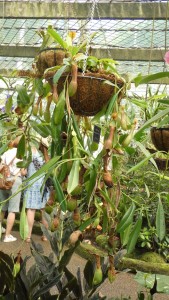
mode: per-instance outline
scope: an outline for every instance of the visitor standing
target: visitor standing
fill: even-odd
[[[16,158],[17,151],[17,147],[20,139],[20,137],[16,137],[14,140],[9,143],[9,147],[10,149],[5,152],[1,157],[1,164],[5,164],[9,165],[10,177],[11,180],[14,180],[14,184],[10,190],[1,190],[0,188],[0,202],[4,201],[10,197],[12,197],[3,204],[2,203],[1,218],[1,222],[2,222],[6,213],[8,213],[7,217],[6,226],[6,230],[2,226],[2,233],[5,233],[4,240],[2,241],[7,242],[12,242],[17,240],[17,238],[12,235],[11,232],[14,224],[15,218],[16,213],[20,211],[20,207],[21,191],[19,191],[19,187],[22,183],[22,175],[25,175],[25,170],[17,167],[17,162],[21,161],[22,160]]]
[[[30,181],[28,184],[30,185],[25,191],[25,195],[24,195],[26,202],[27,215],[28,227],[28,236],[26,240],[26,242],[30,242],[31,240],[32,231],[35,217],[35,213],[37,209],[41,211],[41,221],[43,225],[47,228],[48,224],[44,217],[44,209],[48,199],[49,195],[47,190],[42,188],[43,187],[44,175],[36,180],[34,181],[32,185]],[[44,163],[44,160],[42,155],[33,145],[32,150],[32,161],[29,165],[27,171],[27,178],[30,178],[35,172],[41,168]],[[43,236],[42,235],[42,240],[45,241],[47,237]]]

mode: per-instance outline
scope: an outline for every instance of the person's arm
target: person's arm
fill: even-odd
[[[20,172],[22,176],[26,176],[27,174],[27,169],[23,168],[21,168]]]

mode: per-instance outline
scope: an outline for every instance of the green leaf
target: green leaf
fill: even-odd
[[[122,232],[132,223],[135,210],[136,207],[133,201],[130,207],[129,207],[122,218],[117,226],[117,232],[120,232],[118,233]]]
[[[79,226],[78,230],[82,231],[86,229],[86,227],[93,223],[93,220],[95,219],[90,218],[86,220]]]
[[[147,101],[142,100],[144,99],[139,99],[139,100],[131,98],[130,101],[131,102],[136,105],[143,109],[145,109],[149,106],[148,105]]]
[[[154,274],[146,273],[139,271],[137,271],[137,273],[134,277],[135,280],[141,285],[149,289],[152,289],[154,285],[155,280],[156,278],[157,284],[157,293],[162,293],[169,294],[169,276],[158,274]]]
[[[60,68],[55,74],[53,78],[53,82],[54,84],[58,83],[58,82],[60,78],[63,74],[63,73],[67,71],[68,68],[71,68],[67,65],[64,65],[61,67]]]
[[[160,199],[159,200],[157,209],[156,218],[156,228],[158,237],[160,240],[161,242],[164,239],[166,232],[165,217],[163,205]]]
[[[27,88],[23,85],[16,85],[16,90],[18,93],[17,101],[19,106],[20,106],[20,105],[24,107],[25,106],[29,104],[30,103],[30,99],[28,94],[27,92]]]
[[[93,285],[93,275],[94,277],[93,265],[91,261],[89,260],[88,260],[85,266],[84,271],[84,277],[90,289],[92,289]]]
[[[4,144],[0,149],[0,157],[8,148],[8,143],[6,144]]]
[[[64,288],[59,296],[60,300],[62,299],[66,299],[68,297],[64,296],[67,295],[68,291],[70,293],[74,292],[72,293],[75,295],[76,299],[80,299],[82,295],[81,286],[79,283],[79,282],[75,276],[71,273],[71,270],[70,272],[66,266],[64,269],[64,272],[67,279],[67,283],[64,287]],[[63,291],[63,295],[62,293]],[[66,295],[65,293],[66,291]]]
[[[9,89],[9,87],[7,81],[5,80],[3,76],[0,75],[0,80],[2,80]]]
[[[107,105],[104,105],[104,106],[101,111],[100,111],[92,118],[91,122],[92,124],[100,122],[100,118],[103,116],[105,116],[106,108],[107,110]]]
[[[67,191],[69,195],[78,185],[79,183],[79,167],[80,161],[78,160],[74,160],[76,161],[73,161],[72,167],[70,173],[68,177],[68,182]]]
[[[58,175],[58,179],[59,183],[62,183],[66,176],[68,172],[68,169],[67,162],[65,163],[61,166],[61,169]],[[67,158],[64,154],[63,160],[64,159]]]
[[[169,294],[169,276],[158,274],[156,275],[157,283],[157,291],[158,293],[162,293]]]
[[[0,278],[3,278],[5,283],[5,286],[8,292],[9,291],[14,292],[14,285],[13,268],[14,263],[13,265],[12,258],[10,262],[8,258],[9,256],[1,251],[0,252]]]
[[[111,208],[114,209],[114,204],[110,196],[107,191],[108,190],[103,191],[105,190],[100,190],[100,194],[103,196],[107,203],[108,202],[109,203]]]
[[[13,104],[13,100],[11,95],[7,100],[5,106],[5,110],[6,114],[8,114],[12,111],[11,110]]]
[[[0,114],[0,120],[7,120],[5,119],[9,116],[5,113],[3,115],[1,112]]]
[[[103,220],[102,227],[103,233],[106,233],[108,229],[109,220],[108,217],[107,210],[103,210]]]
[[[165,77],[169,77],[169,72],[158,72],[160,73],[151,74],[146,76],[142,76],[140,73],[135,79],[134,77],[134,80],[136,87],[141,84],[146,84],[157,79],[160,79]]]
[[[29,122],[32,128],[43,137],[45,138],[49,136],[50,134],[51,136],[51,127],[45,123],[40,123],[40,124],[34,121],[32,121],[30,120]]]
[[[159,103],[164,104],[168,106],[169,104],[169,100],[167,99],[162,99],[158,100]]]
[[[17,148],[17,152],[16,156],[18,159],[22,159],[24,157],[25,151],[26,147],[25,149],[26,146],[25,135],[22,135],[21,139],[20,140]]]
[[[141,132],[143,131],[153,123],[156,122],[163,117],[169,113],[169,108],[166,109],[160,112],[146,122],[144,124],[137,132],[134,137],[137,141],[137,139],[138,137]]]
[[[55,125],[57,125],[61,123],[64,116],[64,111],[66,102],[65,93],[65,88],[64,88],[59,95],[58,101],[57,104],[56,104],[54,109],[52,118]]]
[[[21,238],[24,240],[28,237],[28,233],[29,231],[27,219],[25,208],[26,204],[26,199],[24,199],[21,212],[20,215],[20,220],[19,229]]]
[[[137,164],[128,170],[127,173],[130,173],[135,171],[142,167],[153,155],[154,155],[156,154],[152,154],[148,156],[141,161]]]
[[[106,111],[105,116],[107,119],[110,115],[111,114],[112,114],[114,106],[118,96],[118,93],[117,93],[110,98],[108,106]]]
[[[89,177],[90,175],[88,184],[87,189],[87,199],[89,202],[90,198],[90,197],[92,193],[96,183],[97,173],[95,167],[93,166],[94,167],[90,170]]]
[[[68,264],[71,258],[75,251],[75,249],[79,244],[79,240],[75,245],[74,247],[69,248],[69,249],[64,251],[64,254],[61,259],[59,263],[59,268],[58,266],[59,272],[62,272],[63,271],[65,267],[67,267]]]
[[[132,222],[124,231],[125,232],[120,232],[120,238],[122,242],[122,245],[123,247],[126,246],[129,241],[131,230],[132,226]]]
[[[154,274],[146,273],[139,271],[137,271],[137,273],[134,277],[135,280],[141,285],[147,288],[151,289],[154,285],[155,277],[158,275]]]
[[[150,158],[148,157],[150,157],[150,152],[145,148],[143,144],[137,141],[138,142],[134,142],[136,143],[136,147],[137,145],[143,153],[147,158],[149,158],[149,159],[156,169],[158,170],[158,168],[156,164],[156,163],[153,158]]]
[[[44,92],[44,89],[42,79],[38,78],[35,78],[34,85],[35,85],[35,89],[40,96],[42,96]]]
[[[0,260],[3,260],[9,268],[9,270],[10,268],[12,272],[13,269],[14,262],[12,258],[12,257],[8,255],[8,254],[1,251],[0,252]]]
[[[49,160],[49,162],[45,163],[42,167],[31,176],[23,181],[25,182],[23,183],[28,183],[33,180],[37,178],[38,177],[43,176],[46,174],[44,173],[49,173],[49,169],[51,172],[56,166],[56,165],[60,159],[60,156],[55,156],[55,157]]]
[[[76,120],[75,117],[74,113],[71,114],[73,128],[79,141],[82,146],[82,148],[84,143],[83,142],[82,135],[81,134]]]
[[[54,187],[56,191],[58,201],[63,212],[66,212],[67,207],[66,206],[66,202],[64,194],[61,186],[57,178],[56,177],[56,176],[52,178],[54,185]]]
[[[142,216],[140,215],[137,220],[133,228],[133,229],[130,234],[128,243],[127,244],[127,253],[130,254],[132,253],[135,248],[135,246],[137,242],[141,229],[142,225]]]
[[[55,31],[57,30],[55,30],[50,26],[48,26],[47,31],[58,44],[60,44],[60,45],[63,49],[67,49],[68,47],[67,43],[63,40],[61,36]]]

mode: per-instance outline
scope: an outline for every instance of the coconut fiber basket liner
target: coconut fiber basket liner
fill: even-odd
[[[118,96],[119,100],[124,96],[125,92],[125,81],[121,78],[117,77],[113,74],[107,75],[108,74],[91,73],[87,73],[83,74],[79,72],[77,78],[77,91],[74,96],[70,97],[70,105],[75,114],[83,116],[93,116],[99,112],[103,107],[110,99],[113,95],[115,91],[115,87],[105,82],[105,80],[108,80],[122,89]],[[62,75],[58,83],[58,94],[62,91],[65,80],[71,81],[71,76],[66,75]],[[49,82],[51,83],[52,78]]]
[[[42,76],[47,68],[49,68],[53,67],[57,65],[61,65],[63,64],[63,60],[66,56],[66,54],[62,49],[58,48],[47,48],[40,51],[36,58],[36,65],[37,69]]]
[[[169,150],[169,128],[160,128],[152,127],[150,133],[151,131],[151,138],[154,145],[158,150],[168,152]]]
[[[155,161],[159,170],[169,170],[169,161],[165,160],[167,159],[158,158],[154,158]]]

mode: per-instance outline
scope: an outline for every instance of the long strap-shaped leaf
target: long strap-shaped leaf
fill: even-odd
[[[67,209],[65,197],[63,191],[59,182],[56,176],[52,178],[54,185],[54,186],[57,196],[58,201],[63,212],[66,212],[66,207]]]
[[[159,199],[157,210],[156,217],[156,228],[158,237],[160,240],[161,242],[164,239],[166,231],[165,218],[164,210],[163,205],[161,201],[161,199]]]
[[[67,49],[68,47],[67,43],[63,40],[61,36],[55,31],[57,30],[55,30],[51,27],[49,26],[47,29],[47,31],[58,44],[60,44],[60,45],[63,49]]]
[[[25,209],[26,199],[24,199],[22,208],[20,216],[20,223],[19,227],[20,233],[21,238],[24,240],[28,237],[28,225]]]
[[[129,237],[129,240],[127,244],[127,252],[128,254],[132,253],[135,248],[135,246],[137,242],[140,232],[142,224],[142,216],[140,215],[137,220]]]
[[[73,163],[70,173],[68,177],[68,182],[67,191],[69,195],[75,188],[76,188],[79,183],[79,168],[80,162],[79,160],[75,160]]]
[[[169,113],[169,108],[166,109],[162,111],[161,111],[153,117],[146,122],[144,124],[136,133],[134,137],[137,140],[138,139],[140,134],[153,123],[156,122],[166,115],[168,115]]]
[[[40,176],[42,176],[50,170],[48,169],[54,169],[52,168],[56,167],[57,164],[60,159],[60,156],[57,156],[51,159],[50,160],[50,161],[46,163],[37,171],[30,177],[23,182],[27,183],[32,180]]]

